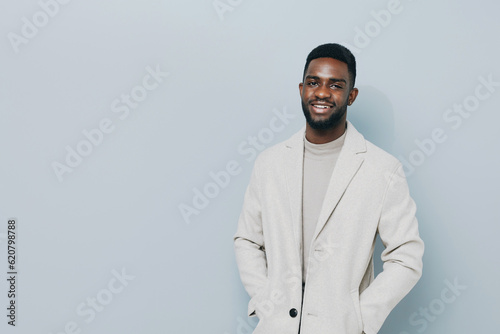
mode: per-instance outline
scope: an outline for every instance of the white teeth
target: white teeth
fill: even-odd
[[[314,105],[314,107],[319,108],[326,109],[324,108],[329,108],[329,106],[319,105]]]

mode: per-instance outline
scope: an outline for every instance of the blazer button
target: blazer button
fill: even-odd
[[[289,315],[293,318],[295,318],[298,314],[298,313],[297,309],[293,308],[291,310],[290,308]]]

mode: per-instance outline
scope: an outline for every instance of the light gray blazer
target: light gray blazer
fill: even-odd
[[[304,128],[287,140],[263,151],[256,160],[234,238],[236,258],[242,282],[251,298],[248,307],[248,315],[260,318],[254,334],[298,333],[305,334],[373,334],[378,332],[389,313],[412,288],[421,276],[424,245],[419,236],[415,202],[411,199],[400,161],[369,142],[348,122],[345,142],[331,177],[312,243],[302,306],[302,181]],[[373,254],[377,232],[385,247],[381,257],[384,263],[382,272],[374,279],[373,268]]]

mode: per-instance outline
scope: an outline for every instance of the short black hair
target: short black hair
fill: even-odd
[[[347,64],[348,70],[350,77],[351,84],[351,88],[354,87],[355,80],[356,76],[356,61],[354,56],[349,49],[339,44],[333,43],[327,43],[319,46],[313,49],[308,55],[304,69],[303,78],[304,79],[309,65],[312,60],[319,58],[332,58],[338,60]]]

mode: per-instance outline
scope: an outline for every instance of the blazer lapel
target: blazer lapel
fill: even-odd
[[[300,251],[302,240],[302,196],[303,174],[303,155],[304,145],[303,138],[305,131],[305,126],[302,129],[285,142],[285,172],[287,191],[292,217],[292,227],[295,238],[297,253],[299,256],[300,261],[302,261],[302,256]]]
[[[366,152],[366,145],[364,137],[358,132],[350,122],[348,121],[347,132],[343,147],[333,171],[320,213],[315,232],[313,236],[313,241],[317,238],[343,195],[349,184],[359,169],[362,164],[364,159],[361,153]]]

